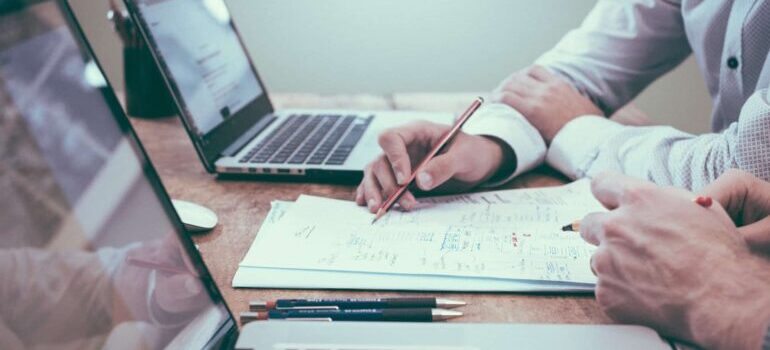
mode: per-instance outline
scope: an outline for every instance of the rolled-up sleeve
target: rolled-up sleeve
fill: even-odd
[[[556,136],[548,152],[546,162],[572,178],[591,177],[603,171],[616,171],[651,181],[661,185],[672,185],[698,191],[729,169],[742,169],[770,182],[770,92],[765,88],[753,94],[743,106],[738,122],[733,123],[723,132],[696,136],[665,126],[638,127],[624,126],[602,118],[588,116],[579,118],[567,124]]]

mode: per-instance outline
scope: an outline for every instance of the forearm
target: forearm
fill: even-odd
[[[692,336],[696,343],[708,349],[727,350],[764,350],[763,346],[764,340],[770,326],[770,294],[766,291],[770,290],[770,277],[766,270],[767,262],[752,261],[743,263],[744,268],[738,271],[715,272],[720,268],[715,269],[714,276],[719,279],[712,290],[704,291],[704,297],[699,299],[706,301],[693,308],[694,312],[690,316],[692,331]]]

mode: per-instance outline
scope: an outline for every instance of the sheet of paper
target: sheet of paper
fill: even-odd
[[[594,286],[590,284],[560,283],[543,281],[527,281],[504,279],[456,277],[452,276],[435,276],[396,274],[387,274],[363,272],[331,271],[287,269],[239,266],[231,284],[235,288],[303,289],[328,289],[398,291],[423,291],[468,292],[565,293],[588,293],[593,292]]]
[[[231,284],[235,288],[278,288],[301,289],[349,289],[372,290],[417,291],[487,292],[550,292],[587,293],[593,291],[593,286],[589,284],[561,283],[533,281],[525,281],[489,278],[475,278],[444,276],[434,276],[338,271],[327,271],[258,267],[251,266],[245,261],[240,264]],[[271,210],[264,221],[257,239],[267,234],[262,233],[271,230],[292,206],[293,202],[273,201]],[[256,254],[256,249],[247,253],[247,257]],[[255,241],[252,248],[259,244]]]
[[[554,197],[553,204],[512,203],[496,205],[470,205],[455,201],[422,204],[419,209],[409,213],[393,212],[374,225],[370,224],[373,215],[351,202],[308,196],[302,196],[284,215],[274,228],[260,233],[260,237],[243,262],[244,266],[308,270],[347,271],[444,276],[456,276],[594,283],[595,279],[587,263],[594,248],[582,241],[577,234],[560,232],[560,226],[593,211],[602,210],[587,192],[587,186],[582,186],[584,195],[575,195],[577,186],[572,186],[568,196],[572,198],[566,205],[555,199],[564,198],[559,191],[549,190],[546,197]]]

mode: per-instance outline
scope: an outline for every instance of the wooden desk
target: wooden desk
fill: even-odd
[[[232,288],[231,283],[239,262],[244,256],[269,209],[271,200],[295,200],[301,193],[351,200],[354,186],[218,180],[203,169],[186,134],[177,118],[153,121],[133,119],[133,124],[172,197],[200,203],[218,212],[220,223],[215,231],[195,238],[203,257],[232,310],[236,315],[247,309],[249,300],[258,299],[325,297],[380,297],[421,294],[415,293],[327,291],[249,290]],[[560,323],[607,323],[611,322],[599,309],[592,296],[561,296],[506,294],[468,294],[448,293],[441,296],[468,301],[469,305],[462,310],[467,314],[456,321],[469,322]],[[323,96],[304,94],[284,94],[271,96],[278,108],[297,108],[310,107],[387,110],[392,109],[457,112],[465,108],[475,95],[471,94],[401,94],[386,96],[361,95]],[[541,170],[518,179],[507,187],[528,187],[561,185],[565,181],[549,170]]]

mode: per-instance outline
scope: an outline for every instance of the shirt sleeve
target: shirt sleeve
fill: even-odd
[[[517,164],[512,174],[500,174],[495,181],[484,184],[483,187],[494,187],[504,184],[517,176],[538,166],[544,161],[546,153],[546,144],[537,129],[529,123],[523,115],[508,105],[497,103],[490,103],[478,110],[474,116],[467,121],[463,131],[469,134],[496,138],[509,147],[509,151],[514,153]]]
[[[539,58],[536,62],[570,81],[576,89],[593,101],[606,115],[610,115],[629,102],[654,80],[678,65],[692,52],[687,40],[679,0],[633,0],[627,1],[599,0],[580,27],[570,32],[551,50]]]
[[[766,89],[758,91],[747,100],[742,109],[739,121],[732,124],[723,132],[697,136],[664,126],[642,127],[625,126],[597,116],[584,116],[570,122],[555,136],[547,155],[546,162],[572,179],[592,176],[604,171],[616,171],[664,185],[672,185],[698,191],[728,170],[734,168],[745,170],[764,180],[770,180],[770,98],[770,92]]]

